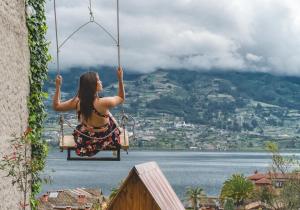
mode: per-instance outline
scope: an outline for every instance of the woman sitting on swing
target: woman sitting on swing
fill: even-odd
[[[117,96],[99,98],[98,93],[102,91],[102,85],[99,76],[96,72],[87,72],[80,76],[79,89],[77,95],[73,98],[63,102],[60,101],[60,89],[62,82],[62,78],[59,74],[56,78],[56,90],[53,99],[53,109],[57,111],[61,111],[76,110],[78,115],[79,124],[73,134],[76,145],[76,154],[80,156],[93,156],[100,150],[114,148],[120,144],[120,131],[117,127],[116,123],[109,111],[112,108],[124,102],[125,98],[125,93],[123,83],[123,71],[121,67],[118,67],[117,74],[119,87]]]

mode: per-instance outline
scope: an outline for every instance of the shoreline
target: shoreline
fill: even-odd
[[[264,149],[251,149],[233,150],[206,150],[188,149],[177,149],[161,148],[157,148],[153,147],[145,148],[133,147],[128,149],[128,152],[133,151],[154,151],[161,152],[165,151],[170,152],[200,152],[207,153],[211,152],[216,153],[257,153],[268,153],[271,155],[272,153]],[[278,152],[282,153],[300,153],[300,149],[283,149]],[[48,144],[49,151],[52,150],[60,150],[59,147]]]

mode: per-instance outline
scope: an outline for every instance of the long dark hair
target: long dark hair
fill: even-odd
[[[90,72],[92,71],[88,72],[87,72],[80,76],[79,87],[77,95],[78,95],[80,102],[80,112],[83,116],[85,120],[87,120],[91,117],[94,107],[93,108],[93,103],[95,99],[97,91],[97,75],[99,75],[95,72]]]

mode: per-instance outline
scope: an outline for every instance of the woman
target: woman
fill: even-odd
[[[114,120],[109,111],[112,108],[124,102],[125,98],[125,93],[123,83],[123,72],[122,68],[118,68],[117,74],[119,87],[117,96],[99,98],[98,93],[102,91],[102,84],[97,73],[93,72],[88,72],[80,76],[79,89],[77,94],[75,97],[64,102],[60,102],[60,89],[62,82],[62,78],[59,74],[56,79],[56,90],[53,99],[53,109],[57,111],[61,111],[76,110],[78,115],[79,124],[73,134],[76,145],[76,154],[80,156],[93,156],[100,150],[115,148],[119,143],[119,138],[120,132]]]

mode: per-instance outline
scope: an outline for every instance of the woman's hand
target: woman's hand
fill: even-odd
[[[122,67],[119,67],[117,71],[117,76],[119,81],[123,81],[123,72]]]
[[[123,71],[121,67],[119,67],[117,71],[117,76],[119,81],[118,82],[118,95],[111,97],[104,97],[97,101],[101,101],[101,103],[99,103],[99,107],[105,107],[108,109],[112,108],[124,102],[125,100],[125,92],[123,82]]]
[[[57,75],[56,80],[56,87],[59,88],[60,88],[60,87],[62,83],[62,76],[61,75]]]

